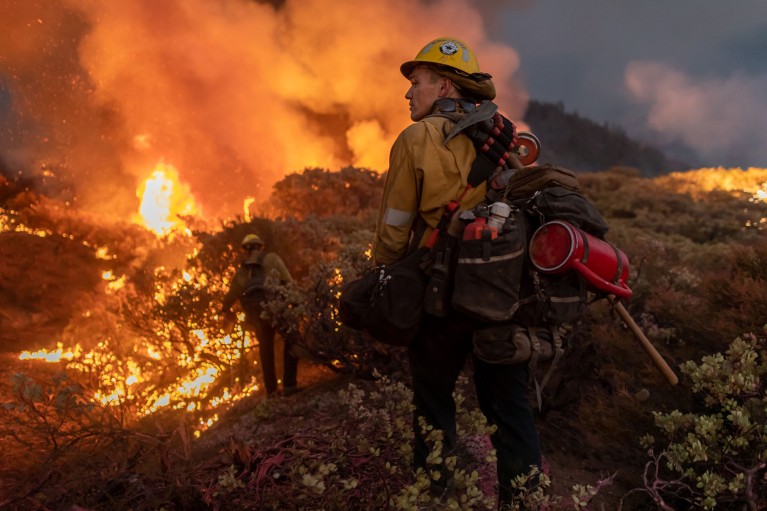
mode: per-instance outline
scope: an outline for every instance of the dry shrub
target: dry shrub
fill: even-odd
[[[722,260],[718,271],[713,271],[702,278],[702,290],[707,299],[705,315],[709,320],[706,325],[706,332],[725,338],[733,338],[743,331],[758,331],[767,317],[767,239],[762,239],[749,246],[733,246]]]

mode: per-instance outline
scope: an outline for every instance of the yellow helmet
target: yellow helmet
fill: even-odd
[[[248,234],[242,239],[241,245],[244,249],[252,246],[263,246],[264,244],[260,237],[255,234]]]
[[[464,43],[458,39],[443,37],[432,41],[422,48],[413,60],[403,63],[400,68],[403,75],[408,78],[413,69],[419,64],[430,63],[449,67],[468,75],[481,72],[474,52]]]
[[[480,99],[495,99],[495,88],[490,74],[481,72],[475,53],[463,42],[455,38],[443,37],[432,41],[422,48],[415,58],[402,64],[399,69],[405,78],[409,78],[414,68],[419,65],[431,65],[454,81],[459,88],[472,94]]]

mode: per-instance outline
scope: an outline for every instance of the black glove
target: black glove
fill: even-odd
[[[491,120],[485,121],[477,125],[479,137],[475,141],[475,145],[479,154],[484,156],[497,166],[503,166],[509,158],[509,153],[512,152],[517,143],[517,132],[516,125],[496,111]]]
[[[490,177],[497,168],[505,166],[517,142],[517,130],[513,122],[496,112],[491,119],[473,125],[466,133],[473,142],[477,151],[477,156],[472,165],[472,169],[469,176],[469,183],[472,187],[476,187]]]

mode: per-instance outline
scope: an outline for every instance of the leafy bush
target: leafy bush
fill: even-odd
[[[669,413],[655,412],[655,422],[667,443],[658,450],[650,449],[653,458],[648,464],[643,491],[651,496],[656,505],[665,510],[680,509],[746,509],[757,511],[767,502],[767,376],[767,335],[745,335],[733,341],[726,352],[705,356],[699,364],[689,360],[680,368],[691,379],[692,389],[700,399],[699,408],[690,412],[673,411]],[[657,445],[654,437],[647,435],[641,440],[644,446],[649,447]]]

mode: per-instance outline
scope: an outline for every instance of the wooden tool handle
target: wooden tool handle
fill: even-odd
[[[614,305],[619,315],[624,322],[631,330],[638,340],[643,348],[666,379],[672,385],[678,384],[678,377],[645,335],[644,334],[625,308],[622,303],[618,302],[612,294],[609,298]]]

